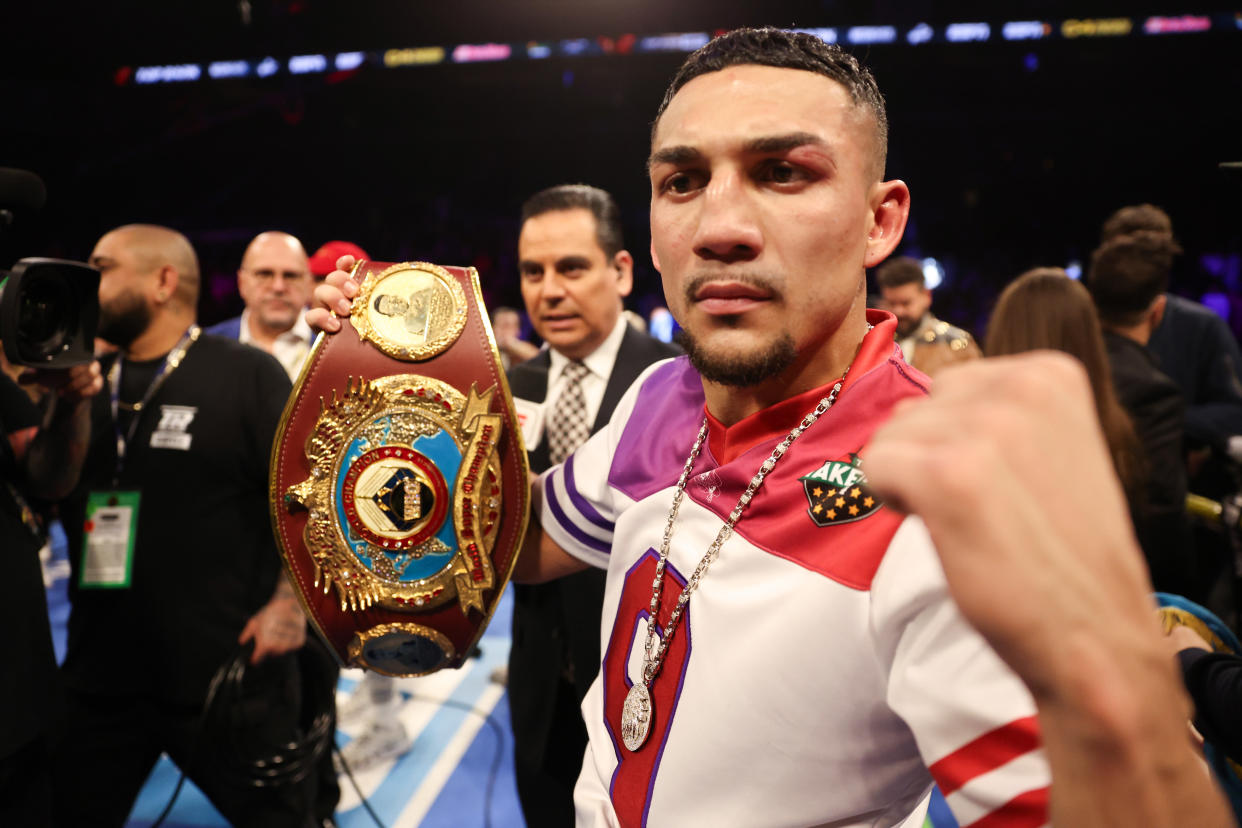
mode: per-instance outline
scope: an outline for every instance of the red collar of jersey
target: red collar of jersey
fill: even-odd
[[[805,417],[829,391],[836,380],[786,399],[747,417],[731,426],[725,426],[704,407],[708,423],[708,446],[713,456],[720,465],[728,463],[761,442],[786,436],[795,424]],[[896,318],[887,311],[868,309],[866,319],[874,327],[865,335],[840,393],[845,393],[856,380],[887,360],[893,352]]]

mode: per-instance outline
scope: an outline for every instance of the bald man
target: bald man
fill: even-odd
[[[314,282],[303,245],[296,237],[280,231],[267,231],[256,236],[246,248],[238,274],[238,288],[245,305],[242,315],[207,328],[207,332],[236,339],[263,349],[275,356],[291,379],[295,379],[311,347],[313,333],[302,317],[302,312],[309,301]]]
[[[57,753],[56,823],[60,825],[122,825],[160,752],[167,752],[233,825],[305,826],[310,821],[312,791],[306,782],[264,789],[245,785],[247,765],[297,738],[299,663],[292,653],[306,641],[305,622],[294,594],[282,577],[267,515],[267,458],[291,383],[273,356],[228,339],[202,333],[195,321],[200,276],[196,256],[186,237],[165,227],[131,224],[104,235],[89,259],[100,271],[100,335],[119,349],[101,362],[107,386],[92,405],[90,442],[80,481],[62,512],[72,548],[68,650],[62,670],[67,690],[66,723]],[[244,647],[251,647],[241,688],[226,683],[215,696],[209,726],[202,714],[214,673]]]

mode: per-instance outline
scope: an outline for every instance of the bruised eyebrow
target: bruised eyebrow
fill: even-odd
[[[801,131],[790,133],[754,138],[743,143],[743,151],[747,153],[774,153],[785,152],[799,147],[811,145],[823,147],[828,145],[822,137],[810,132]],[[659,150],[651,154],[648,163],[648,170],[659,164],[685,165],[702,159],[702,153],[692,146],[680,145]]]
[[[746,142],[744,146],[744,151],[754,153],[772,153],[788,151],[806,145],[825,146],[826,143],[822,137],[810,132],[794,132],[786,134],[756,138]]]

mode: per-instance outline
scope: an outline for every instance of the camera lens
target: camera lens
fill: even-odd
[[[86,264],[49,258],[27,258],[19,261],[0,285],[0,344],[7,358],[15,364],[44,368],[64,368],[89,362],[93,357],[93,344],[99,316],[98,291],[99,271]]]
[[[19,318],[18,337],[25,347],[47,356],[53,355],[63,350],[77,325],[77,304],[72,291],[58,273],[50,278],[38,279],[27,286],[21,297],[21,308]]]

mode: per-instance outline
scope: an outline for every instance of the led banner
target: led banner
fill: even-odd
[[[265,78],[280,74],[310,75],[358,70],[368,66],[389,69],[452,63],[456,64],[526,60],[569,59],[640,54],[682,54],[694,51],[708,42],[712,34],[704,32],[628,34],[518,43],[471,43],[442,46],[399,47],[378,51],[344,51],[336,53],[296,55],[281,59],[270,56],[252,60],[224,59],[203,64],[178,64],[121,68],[113,74],[117,85],[197,82],[201,80],[225,81],[251,77]],[[964,44],[1050,40],[1082,41],[1095,39],[1242,32],[1242,12],[1223,12],[1209,15],[1189,14],[1137,17],[1068,18],[1063,20],[957,21],[940,24],[921,22],[904,25],[870,25],[796,28],[791,30],[811,34],[827,42],[863,47],[893,45]]]

